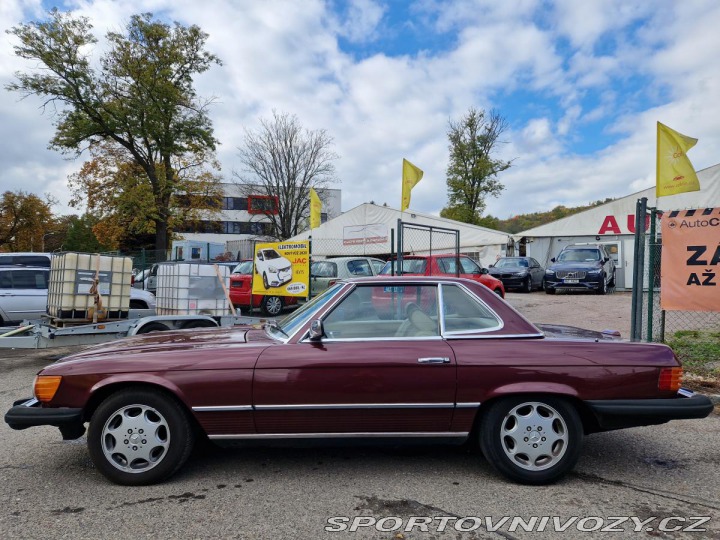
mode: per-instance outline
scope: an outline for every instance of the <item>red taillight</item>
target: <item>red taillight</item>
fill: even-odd
[[[336,279],[332,280],[329,280],[328,285],[328,287],[332,286],[336,283],[337,283],[338,280]]]
[[[676,391],[680,389],[683,375],[683,367],[674,367],[672,368],[661,368],[658,383],[658,388],[661,390]]]

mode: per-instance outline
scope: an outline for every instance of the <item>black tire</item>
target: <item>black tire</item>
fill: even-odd
[[[92,416],[87,439],[90,456],[97,469],[108,479],[118,484],[135,486],[158,483],[170,477],[185,463],[193,448],[194,434],[185,409],[176,399],[158,390],[131,388],[114,393],[103,401]]]
[[[509,479],[523,484],[536,485],[548,484],[558,480],[575,466],[581,452],[583,436],[583,427],[579,416],[573,405],[561,398],[541,395],[519,395],[498,400],[489,405],[482,416],[480,430],[480,444],[483,454],[493,467]],[[533,458],[531,452],[536,452],[537,456]]]
[[[264,288],[267,290],[270,288],[269,285],[267,278],[267,276],[265,272],[264,271],[262,276]]]
[[[494,288],[494,293],[498,295],[499,297],[504,298],[504,294],[502,290],[500,288],[496,288],[495,290]]]
[[[136,333],[136,335],[148,333],[156,331],[165,331],[169,330],[168,326],[158,322],[149,322],[141,327]]]
[[[523,281],[522,292],[527,293],[533,292],[532,291],[532,279],[529,275],[524,282]]]
[[[205,320],[199,320],[197,321],[192,321],[188,322],[182,326],[182,329],[202,328],[206,328],[217,327],[217,323],[211,321]]]
[[[547,287],[545,284],[544,289],[546,293],[546,294],[553,295],[556,293],[556,289],[554,288]]]
[[[599,295],[603,295],[607,294],[608,290],[608,285],[605,278],[605,277],[604,273],[601,277],[601,282],[598,289],[597,290],[597,294]]]
[[[132,300],[131,298],[129,306],[130,309],[148,309],[148,306],[146,302],[139,300]]]
[[[284,306],[284,302],[281,297],[277,296],[265,296],[262,301],[260,306],[262,313],[268,316],[273,317],[278,315],[281,313]]]

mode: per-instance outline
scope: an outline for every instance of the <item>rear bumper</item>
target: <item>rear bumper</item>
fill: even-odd
[[[675,398],[661,399],[590,400],[584,402],[596,418],[600,431],[660,424],[673,420],[684,419],[699,419],[707,417],[712,411],[714,406],[711,400],[706,396],[698,394],[682,389]]]
[[[10,428],[17,430],[26,429],[30,427],[47,425],[58,427],[64,439],[76,439],[83,435],[85,431],[82,408],[43,408],[35,398],[27,398],[15,402],[3,418]]]

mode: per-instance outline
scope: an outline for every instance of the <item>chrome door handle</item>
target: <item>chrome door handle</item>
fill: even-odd
[[[450,358],[446,357],[426,357],[422,358],[418,358],[418,363],[425,364],[441,364],[450,363]]]

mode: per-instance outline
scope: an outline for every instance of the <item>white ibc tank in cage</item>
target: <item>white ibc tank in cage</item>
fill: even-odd
[[[210,263],[164,263],[159,265],[157,274],[156,311],[158,315],[200,315],[221,316],[229,313],[229,301],[222,286],[223,282],[228,289],[230,270],[227,266],[221,265],[216,266]]]
[[[117,319],[127,318],[129,310],[132,264],[132,259],[128,257],[110,256],[69,252],[56,255],[52,258],[48,292],[48,315],[56,319],[64,320],[85,321],[92,320],[95,309],[94,295],[90,291],[97,274],[99,280],[98,288],[102,301],[102,311],[98,311],[98,320]]]

